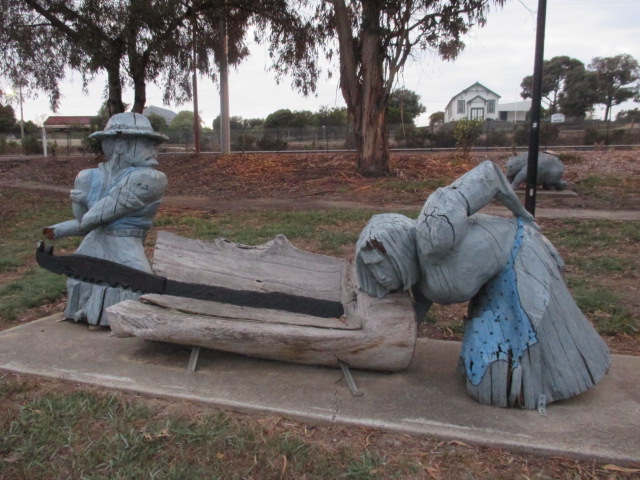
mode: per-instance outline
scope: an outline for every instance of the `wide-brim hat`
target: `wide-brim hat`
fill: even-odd
[[[165,135],[154,131],[148,118],[141,114],[129,112],[113,115],[109,120],[104,130],[92,133],[89,137],[103,140],[108,138],[127,137],[144,137],[154,141],[157,143],[161,143],[170,139]]]

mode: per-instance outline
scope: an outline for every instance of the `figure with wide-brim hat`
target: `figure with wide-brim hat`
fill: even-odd
[[[156,146],[166,140],[166,136],[154,131],[148,119],[141,114],[127,112],[112,116],[103,131],[93,133],[91,137],[101,140],[106,161],[99,164],[97,168],[83,170],[77,175],[71,195],[74,219],[45,228],[42,232],[50,239],[74,235],[85,236],[76,253],[106,259],[148,272],[152,272],[144,250],[144,239],[159,206],[167,185],[166,175],[153,167],[158,166]],[[140,295],[129,290],[90,284],[68,279],[68,298],[64,315],[77,321],[86,321],[92,325],[109,325],[103,309],[126,299],[135,299]]]

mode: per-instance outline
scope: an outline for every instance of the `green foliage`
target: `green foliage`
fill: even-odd
[[[315,124],[318,126],[337,127],[346,126],[348,122],[348,116],[347,109],[343,107],[338,107],[330,108],[323,106],[316,115],[316,120]]]
[[[166,130],[168,126],[164,117],[154,113],[150,113],[147,117],[152,127],[155,132],[162,132]]]
[[[100,131],[104,130],[109,119],[110,115],[108,107],[107,102],[104,102],[101,106],[96,116],[92,118],[91,123],[91,131]],[[123,104],[124,108],[126,109],[128,105]]]
[[[510,139],[506,132],[502,130],[497,130],[493,129],[495,130],[490,130],[487,134],[487,146],[499,147],[510,146]]]
[[[252,125],[257,126],[262,124],[263,120],[259,119],[244,120],[239,116],[231,116],[229,119],[229,123],[231,131],[244,129],[248,127],[250,129]],[[214,132],[220,132],[220,114],[214,120],[212,126]],[[256,120],[260,123],[256,124]]]
[[[580,79],[585,70],[583,63],[576,59],[571,58],[567,56],[558,56],[543,62],[542,95],[543,99],[547,105],[550,115],[559,112],[559,103],[575,85]],[[527,76],[522,80],[521,85],[522,90],[521,94],[522,98],[531,98],[532,94],[533,76]]]
[[[413,91],[402,88],[393,91],[387,106],[387,123],[390,125],[402,124],[407,125],[415,125],[415,118],[426,111],[426,107],[420,103],[420,96]]]
[[[233,143],[232,149],[237,151],[241,151],[254,150],[256,143],[256,137],[252,135],[244,133],[240,133],[237,137],[236,141],[237,142]]]
[[[434,113],[429,116],[429,126],[433,127],[444,123],[445,113],[441,111],[439,111]]]
[[[546,122],[543,122],[540,127],[539,140],[541,145],[553,145],[557,140],[559,138],[560,130],[557,125]],[[531,126],[529,121],[528,122],[518,126],[514,132],[514,144],[517,146],[529,146],[530,131]]]
[[[288,143],[285,141],[278,138],[278,136],[268,132],[265,132],[261,138],[257,141],[257,145],[260,150],[267,151],[283,151],[287,149]]]
[[[623,110],[618,113],[616,117],[616,122],[621,123],[640,123],[640,109],[634,108],[635,109]]]
[[[4,137],[0,137],[0,155],[4,155],[7,151],[8,148],[7,143]]]
[[[34,137],[29,135],[25,135],[21,142],[23,151],[25,155],[34,155],[43,154],[42,142]]]
[[[452,148],[456,147],[456,137],[454,133],[455,125],[454,123],[448,123],[443,125],[436,129],[433,133],[429,134],[429,137],[431,141],[433,146],[437,148]]]
[[[430,146],[431,142],[431,132],[425,127],[416,127],[412,125],[407,125],[404,129],[400,128],[396,128],[395,136],[396,142],[407,148],[422,148]]]
[[[172,121],[168,128],[169,132],[170,131],[188,132],[193,131],[194,121],[194,115],[192,111],[180,111]],[[202,123],[201,119],[198,120],[203,124]]]
[[[456,141],[456,147],[461,151],[464,158],[468,158],[471,149],[483,131],[483,122],[478,120],[463,119],[455,123],[454,131],[453,131]]]
[[[14,132],[17,124],[15,115],[13,107],[9,105],[4,106],[0,104],[0,133],[10,133]]]
[[[625,143],[626,131],[623,129],[614,129],[609,131],[595,128],[585,128],[583,140],[584,145],[594,145],[603,144],[608,145]]]
[[[94,154],[97,155],[101,154],[102,150],[102,144],[101,140],[94,138],[90,137],[90,132],[84,132],[82,138],[82,145],[85,150]]]
[[[597,101],[596,82],[596,77],[594,73],[588,70],[580,69],[576,69],[568,74],[563,94],[559,97],[559,106],[561,112],[570,117],[585,118],[589,112],[593,112],[594,105]]]
[[[630,55],[626,54],[623,54],[611,57],[595,57],[588,67],[595,73],[596,102],[605,106],[605,120],[609,121],[609,115],[612,107],[638,96],[640,93],[640,65],[637,60]]]
[[[24,128],[25,135],[40,136],[41,132],[41,127],[38,126],[32,121],[29,120],[24,122],[23,128]],[[15,132],[18,133],[20,132],[20,128],[18,123],[15,129]]]
[[[317,117],[310,111],[292,111],[288,109],[281,109],[268,115],[263,124],[265,128],[272,129],[276,129],[292,127],[300,128],[318,125],[317,124]]]

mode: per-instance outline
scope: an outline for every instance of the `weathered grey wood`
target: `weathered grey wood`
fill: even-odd
[[[523,359],[523,375],[524,379],[523,383],[524,393],[524,407],[527,409],[533,409],[537,408],[537,404],[539,392],[548,391],[543,389],[543,370],[541,350],[540,344],[535,344],[528,349]],[[553,401],[553,397],[547,397],[548,404]]]
[[[239,246],[224,239],[217,239],[211,242],[188,239],[166,232],[159,232],[154,255],[153,269],[157,274],[176,280],[189,282],[223,286],[234,289],[241,290],[269,292],[273,291],[347,303],[353,299],[353,289],[347,294],[344,283],[346,281],[348,264],[345,260],[302,251],[293,247],[283,235],[279,235],[273,240],[261,246]]]
[[[264,245],[253,247],[238,245],[220,239],[213,242],[190,240],[160,231],[154,257],[154,267],[157,273],[175,280],[206,283],[248,290],[303,294],[311,297],[343,301],[346,315],[340,319],[326,319],[274,310],[254,309],[159,295],[145,295],[142,302],[124,302],[109,309],[108,314],[112,330],[116,336],[134,335],[143,338],[215,349],[264,358],[337,367],[341,361],[354,368],[393,371],[404,369],[410,364],[416,339],[417,330],[412,303],[407,292],[396,293],[379,300],[357,290],[353,283],[352,265],[344,260],[301,251],[292,246],[285,237],[280,236]]]
[[[410,364],[416,340],[416,326],[409,298],[402,294],[389,295],[382,301],[375,301],[365,293],[358,297],[356,313],[363,321],[363,328],[359,330],[330,329],[304,326],[275,324],[187,314],[130,301],[123,302],[108,309],[109,320],[115,337],[131,336],[186,345],[193,345],[252,356],[290,362],[338,367],[340,359],[354,368],[390,371],[404,370]]]
[[[85,236],[76,253],[107,260],[150,273],[151,269],[144,250],[144,238],[151,224],[167,185],[166,175],[154,168],[157,164],[155,146],[169,137],[154,132],[147,118],[139,113],[126,112],[112,116],[103,131],[92,133],[92,137],[102,140],[106,161],[93,168],[79,171],[70,194],[74,219],[45,227],[42,234],[51,239],[74,235]],[[134,293],[123,289],[106,287],[69,279],[67,283],[68,299],[65,311],[66,317],[96,325],[108,326],[104,309],[120,301],[136,297]]]
[[[524,404],[521,400],[521,395],[523,391],[523,361],[515,368],[514,368],[511,374],[511,384],[509,394],[507,401],[507,406],[520,406]]]
[[[529,229],[525,231],[525,240],[515,263],[517,273],[519,297],[525,310],[535,329],[538,342],[528,348],[520,360],[521,371],[500,370],[495,361],[488,370],[479,386],[468,385],[469,394],[484,404],[488,397],[487,391],[491,389],[491,404],[502,403],[503,389],[511,383],[508,401],[509,406],[516,406],[523,399],[525,409],[536,409],[539,395],[545,395],[547,404],[580,394],[595,385],[607,371],[610,361],[607,347],[573,300],[561,277],[560,267],[562,262],[553,248],[535,239],[539,234]]]
[[[491,404],[500,407],[507,407],[507,383],[504,379],[508,378],[510,374],[508,362],[504,361],[495,361],[490,368],[490,372],[492,379],[492,395]]]
[[[537,183],[547,189],[553,188],[557,190],[564,190],[567,186],[567,182],[562,179],[564,172],[564,166],[561,160],[557,156],[546,153],[539,153],[538,158]],[[506,164],[506,176],[515,191],[521,184],[526,181],[527,175],[527,168],[528,152],[509,158]]]
[[[181,312],[201,315],[216,316],[243,321],[250,321],[312,326],[320,328],[329,328],[353,330],[361,328],[360,320],[356,315],[348,314],[340,318],[325,318],[308,315],[289,313],[284,314],[280,311],[276,310],[243,307],[229,304],[171,296],[151,294],[146,294],[139,299],[144,303],[174,309]],[[354,308],[352,303],[344,306],[348,311]]]

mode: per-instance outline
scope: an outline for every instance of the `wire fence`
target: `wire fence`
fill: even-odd
[[[262,127],[235,129],[231,129],[231,152],[287,151],[347,151],[355,149],[354,133],[349,126],[342,127],[316,127],[267,129]],[[640,124],[619,125],[614,123],[608,125],[600,121],[570,120],[562,124],[542,122],[540,137],[541,147],[600,147],[614,145],[640,145]],[[456,147],[455,124],[446,124],[436,127],[415,127],[411,125],[393,125],[388,128],[390,149],[452,149]],[[484,123],[482,134],[475,141],[475,148],[528,148],[530,124],[495,121],[488,121]],[[191,151],[195,149],[192,131],[169,133],[170,140],[160,148],[166,152]],[[201,133],[200,148],[202,152],[220,152],[219,132],[206,131]]]
[[[231,128],[231,152],[300,152],[349,151],[356,150],[353,129],[347,125],[335,127],[331,126],[269,128],[259,127]],[[625,124],[609,123],[568,118],[563,124],[543,122],[540,131],[540,147],[547,149],[584,149],[616,146],[630,148],[640,145],[640,123]],[[388,128],[390,149],[427,150],[456,149],[455,124],[451,123],[433,127],[417,127],[410,125],[393,125]],[[485,121],[481,135],[474,142],[474,149],[527,149],[529,142],[529,124],[498,121]],[[91,153],[91,145],[87,140],[89,131],[72,130],[61,132],[46,132],[47,155],[85,155]],[[0,155],[41,154],[43,150],[42,139],[33,135],[26,144],[18,138],[0,135]],[[193,130],[169,130],[161,132],[170,137],[168,141],[159,146],[160,153],[191,153],[195,151]],[[220,152],[220,133],[207,128],[200,133],[200,151],[204,153],[211,152]]]

